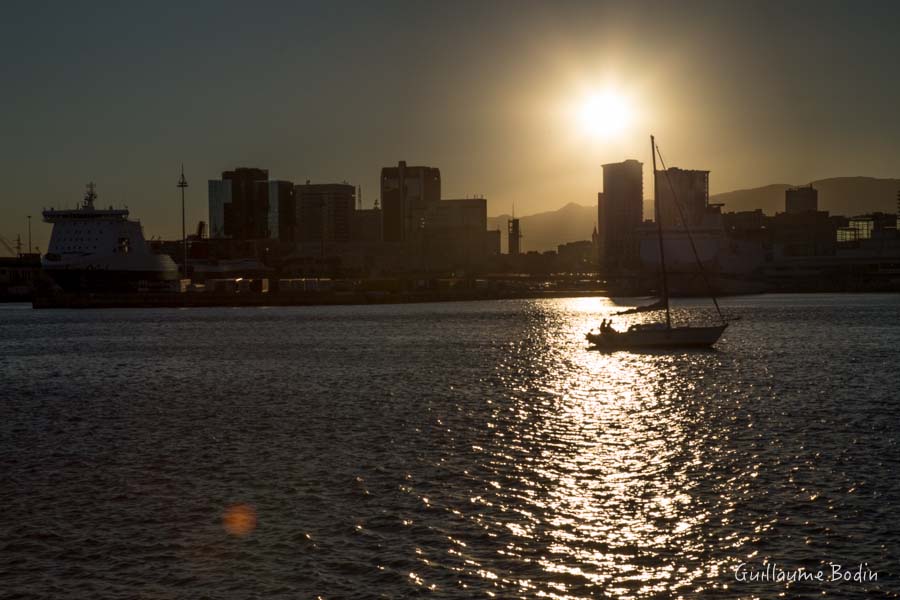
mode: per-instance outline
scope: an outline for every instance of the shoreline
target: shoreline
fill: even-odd
[[[470,289],[430,291],[329,291],[307,292],[264,292],[246,291],[226,293],[220,292],[162,292],[82,293],[62,292],[35,295],[33,299],[19,299],[5,303],[30,303],[33,309],[149,308],[263,307],[435,303],[522,299],[599,297],[606,298],[652,298],[653,294],[616,293],[607,289],[542,290],[492,290]],[[716,297],[759,296],[785,294],[809,295],[826,294],[897,294],[892,290],[773,290],[744,294],[721,294]],[[672,298],[695,298],[701,296],[691,295],[679,295]]]
[[[248,292],[230,293],[200,292],[144,293],[93,293],[85,294],[63,293],[36,296],[32,302],[32,309],[75,308],[79,309],[102,308],[178,308],[312,306],[425,303],[520,299],[599,297],[608,297],[608,290],[592,289],[588,290],[543,290],[503,291],[468,290],[431,292],[326,292],[291,293]]]

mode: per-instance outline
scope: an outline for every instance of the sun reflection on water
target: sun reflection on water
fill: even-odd
[[[706,450],[696,434],[699,420],[684,401],[692,386],[679,367],[692,358],[670,354],[601,353],[587,350],[582,335],[601,319],[622,309],[606,299],[580,298],[550,305],[545,313],[534,315],[536,340],[544,350],[533,367],[541,371],[540,389],[518,388],[519,400],[507,425],[511,437],[531,459],[516,468],[526,493],[516,495],[516,504],[527,501],[521,520],[504,524],[516,538],[538,538],[544,541],[546,552],[534,558],[547,577],[519,581],[521,594],[538,584],[549,598],[594,596],[598,591],[621,598],[642,598],[665,592],[683,592],[708,585],[724,565],[703,560],[704,549],[695,532],[705,527],[712,515],[694,503],[691,470],[699,465]],[[512,555],[522,550],[515,540],[505,548]],[[635,315],[620,327],[645,317]]]
[[[202,310],[162,314],[158,310],[55,315],[33,310],[8,333],[5,379],[0,377],[0,397],[14,397],[0,421],[9,452],[4,456],[6,530],[5,589],[29,590],[34,597],[133,597],[136,582],[153,581],[152,594],[167,597],[267,597],[616,598],[895,597],[900,534],[892,511],[900,497],[895,358],[900,336],[897,298],[834,298],[726,299],[743,313],[714,352],[589,351],[583,333],[627,305],[598,299],[519,300],[425,305]],[[883,575],[873,584],[810,586],[737,584],[733,570],[740,562],[828,569],[828,560],[869,564]],[[698,302],[674,306],[675,321],[704,316]],[[655,315],[615,316],[616,328]],[[29,565],[56,565],[39,578]],[[174,371],[194,373],[190,378],[165,378]]]

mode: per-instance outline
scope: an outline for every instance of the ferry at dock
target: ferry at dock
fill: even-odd
[[[42,269],[58,286],[67,291],[129,291],[168,285],[178,279],[178,267],[171,257],[153,253],[145,240],[140,222],[128,219],[128,209],[99,209],[94,206],[97,196],[94,184],[90,182],[80,207],[73,209],[49,209],[42,212],[43,220],[53,225],[48,251],[41,258]]]

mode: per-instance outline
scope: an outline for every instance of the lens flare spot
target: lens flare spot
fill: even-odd
[[[227,508],[223,515],[223,528],[231,535],[241,537],[248,535],[256,528],[257,520],[256,513],[252,506],[245,504],[237,504]]]

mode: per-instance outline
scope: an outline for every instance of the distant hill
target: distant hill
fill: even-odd
[[[819,208],[833,214],[849,216],[877,211],[893,213],[897,211],[897,194],[900,189],[900,179],[882,179],[866,177],[840,177],[819,180],[811,183],[818,190]],[[793,185],[783,184],[774,184],[767,186],[712,195],[710,199],[710,203],[722,203],[724,212],[754,210],[760,207],[767,215],[785,211],[784,196],[785,190]]]
[[[900,179],[882,179],[866,177],[839,177],[815,181],[811,183],[819,192],[819,209],[835,214],[848,216],[877,211],[892,213],[897,211],[897,194],[900,189]],[[596,205],[588,206],[570,203],[557,210],[520,217],[523,251],[536,251],[555,250],[560,243],[590,239],[597,218]],[[710,203],[723,203],[725,212],[761,209],[769,215],[784,211],[784,193],[790,184],[774,184],[761,187],[718,194],[710,196]],[[502,251],[507,252],[507,221],[511,216],[504,214],[488,218],[488,229],[501,229]],[[644,216],[652,215],[652,201],[645,200]]]
[[[520,217],[520,227],[522,236],[521,245],[523,252],[534,251],[556,250],[559,244],[581,240],[590,240],[597,217],[597,206],[585,206],[574,203],[570,203],[557,210]],[[488,218],[488,229],[501,229],[502,251],[507,253],[507,222],[511,217],[506,214]]]

